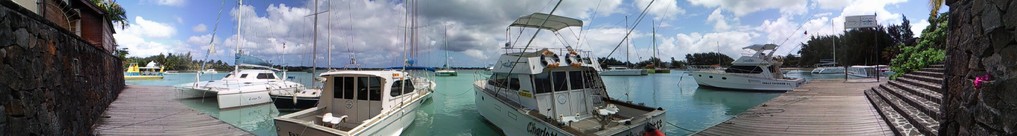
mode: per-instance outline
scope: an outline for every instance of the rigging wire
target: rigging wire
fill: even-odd
[[[210,45],[204,57],[205,61],[202,62],[200,71],[202,71],[196,74],[196,80],[194,85],[192,86],[196,86],[199,81],[200,83],[200,77],[205,69],[206,69],[206,64],[210,61],[208,56],[213,53],[214,53],[214,44],[215,36],[222,14],[222,12],[225,7],[225,2],[226,0],[221,1],[221,6],[217,14],[216,22],[213,27],[213,30],[211,34],[211,37],[208,43]]]
[[[646,13],[651,5],[655,2],[655,0],[651,0],[651,2],[644,8],[642,12],[637,19],[635,24],[629,29],[625,36],[607,56],[604,57],[609,58],[622,44],[625,40],[629,39],[629,37],[641,20],[645,17]],[[604,63],[602,60],[600,63]]]

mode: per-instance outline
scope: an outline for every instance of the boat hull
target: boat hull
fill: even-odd
[[[603,76],[638,76],[647,75],[647,73],[645,70],[637,69],[627,69],[623,70],[608,70],[600,72],[600,75]]]
[[[569,136],[574,135],[561,129],[527,114],[525,110],[520,110],[500,101],[489,93],[485,92],[480,86],[475,86],[475,103],[478,111],[489,123],[493,124],[502,131],[505,135],[512,136],[535,135],[546,135]],[[626,130],[598,133],[594,135],[624,136],[631,135],[644,135],[646,125],[651,125],[657,128],[661,128],[664,117],[662,113],[640,123],[634,123],[638,121],[633,121],[633,125],[627,126]]]
[[[457,72],[453,71],[438,71],[434,73],[436,74],[434,75],[439,76],[457,76]]]
[[[287,111],[294,111],[306,109],[314,107],[317,105],[319,98],[317,97],[296,97],[296,101],[294,101],[294,97],[290,96],[271,95],[272,100],[274,104],[278,110]]]
[[[805,81],[799,78],[797,79],[770,79],[754,77],[714,73],[706,72],[691,72],[690,75],[693,76],[698,85],[706,86],[729,89],[746,90],[771,91],[787,91],[792,90],[805,83]]]
[[[127,80],[160,80],[164,78],[163,76],[125,76],[124,79]]]
[[[386,116],[381,118],[381,120],[368,126],[360,131],[346,132],[322,126],[317,121],[313,122],[301,122],[290,118],[304,117],[313,116],[321,116],[322,110],[316,107],[281,116],[275,119],[275,124],[278,135],[295,136],[313,136],[336,135],[392,136],[401,134],[403,130],[411,124],[416,119],[416,109],[420,107],[423,102],[431,97],[429,93],[405,106],[400,109],[386,114]],[[316,118],[320,121],[320,117]]]
[[[267,90],[262,90],[260,91],[239,91],[235,93],[224,92],[220,92],[217,96],[218,105],[220,109],[233,108],[246,106],[263,104],[272,102],[270,98],[269,91]]]

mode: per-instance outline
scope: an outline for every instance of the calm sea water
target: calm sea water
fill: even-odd
[[[612,98],[640,103],[653,107],[660,107],[666,110],[666,120],[668,124],[664,130],[669,135],[687,135],[725,121],[751,108],[782,94],[780,93],[733,91],[710,88],[700,88],[693,79],[682,71],[674,71],[668,74],[652,74],[648,76],[607,76],[603,77],[609,93]],[[499,130],[484,120],[475,109],[472,81],[487,78],[478,71],[462,70],[457,77],[434,77],[435,82],[439,84],[431,102],[424,104],[417,112],[417,119],[403,133],[403,135],[432,135],[447,136],[470,135],[500,135]],[[224,110],[217,109],[215,97],[200,99],[186,99],[179,101],[187,106],[215,117],[256,135],[276,135],[272,118],[290,113],[278,111],[272,104],[268,104]],[[195,73],[180,73],[178,74],[167,74],[164,80],[126,81],[131,85],[170,86],[194,82]],[[792,71],[785,75],[792,77],[803,77],[807,79],[842,78],[842,75],[816,75],[804,74],[800,71]],[[310,73],[288,73],[294,80],[306,85],[310,85]],[[201,80],[212,80],[224,77],[226,73],[203,75]]]

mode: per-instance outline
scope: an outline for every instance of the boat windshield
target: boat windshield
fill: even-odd
[[[753,73],[753,74],[762,72],[762,68],[761,68],[757,66],[731,66],[724,71],[727,73]]]

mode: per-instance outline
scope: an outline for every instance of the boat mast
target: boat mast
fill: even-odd
[[[332,51],[333,47],[332,42],[331,32],[332,21],[333,23],[332,16],[333,16],[330,11],[327,18],[328,22],[326,27],[327,31],[327,53],[328,53],[327,57],[328,69],[332,69]],[[332,2],[333,1],[328,1],[329,5],[329,11],[331,10]]]
[[[315,77],[314,75],[316,72],[316,56],[317,38],[318,34],[317,31],[318,9],[318,0],[315,0],[313,5],[315,14],[314,15],[313,24],[314,30],[313,28],[312,47],[312,76],[310,76],[311,81],[311,85],[312,89],[315,85],[315,82],[313,81]]]
[[[450,69],[449,66],[450,68],[449,58],[447,38],[447,23],[444,28],[443,38],[444,42],[445,50],[445,56],[446,60],[445,67],[446,70]]]
[[[242,20],[242,16],[243,16],[242,12],[237,12],[238,14],[237,19],[238,17],[237,30],[237,42],[238,40],[236,47],[235,56],[237,56],[237,59],[235,59],[235,68],[233,72],[235,72],[233,74],[234,76],[239,74],[239,55],[241,54],[240,50],[241,46],[243,43],[243,37],[241,36]],[[242,8],[243,4],[243,0],[238,0],[239,5],[237,9]]]
[[[630,40],[626,39],[622,39],[626,41],[626,60],[625,65],[626,63],[626,68],[630,68],[631,66],[629,65],[630,61],[630,57],[629,53],[631,44]],[[627,16],[625,16],[625,26],[626,28],[630,27],[628,25],[628,22],[629,24]]]
[[[651,20],[652,36],[653,56],[653,58],[656,58],[658,59],[659,62],[660,58],[657,58],[657,51],[656,40],[655,41],[656,36],[655,31],[656,26],[654,21]],[[658,65],[657,61],[651,61],[655,64],[653,64],[654,69],[656,69],[657,68],[659,64]]]

